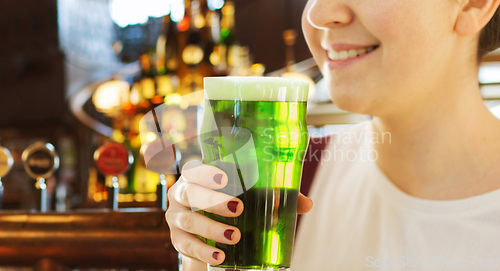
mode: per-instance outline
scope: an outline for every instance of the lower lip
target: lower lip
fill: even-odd
[[[376,48],[370,52],[360,56],[343,60],[332,60],[327,56],[327,64],[329,69],[331,70],[335,70],[340,69],[359,61],[370,55],[374,52],[380,48],[378,47]]]

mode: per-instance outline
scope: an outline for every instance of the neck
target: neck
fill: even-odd
[[[500,188],[500,183],[498,179],[500,172],[496,164],[500,161],[500,122],[488,109],[484,104],[481,98],[476,80],[461,80],[449,91],[437,90],[435,96],[431,97],[410,112],[396,116],[384,116],[374,117],[373,122],[374,132],[380,134],[390,132],[392,142],[373,146],[378,154],[377,164],[393,183],[406,193],[418,197],[432,199],[458,199],[482,194]]]

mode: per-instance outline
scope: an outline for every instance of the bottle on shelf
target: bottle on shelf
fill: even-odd
[[[233,1],[226,1],[225,5],[221,10],[222,14],[222,18],[220,23],[221,29],[221,33],[222,43],[229,47],[237,44],[237,40],[235,28],[235,7]]]
[[[286,72],[293,72],[293,65],[295,64],[294,47],[296,40],[297,36],[297,32],[293,29],[289,29],[291,30],[285,30],[283,33],[283,38],[286,48]]]
[[[169,15],[163,18],[163,32],[158,39],[157,46],[157,66],[158,74],[155,78],[156,84],[156,95],[153,99],[153,104],[159,104],[164,102],[166,97],[177,92],[179,81],[178,77],[176,73],[178,66],[178,45],[176,28],[174,23],[169,19]]]
[[[222,9],[221,8],[222,18],[220,23],[221,29],[221,46],[220,51],[221,57],[227,65],[228,72],[226,73],[230,74],[232,69],[236,66],[239,58],[240,52],[240,47],[237,41],[236,33],[235,28],[235,7],[233,1],[227,1]]]
[[[226,47],[220,45],[221,41],[220,14],[216,11],[208,10],[206,17],[208,32],[206,39],[205,46],[205,58],[204,62],[210,67],[211,72],[213,76],[220,76],[227,75],[226,71],[227,69],[225,50],[222,58],[221,53],[222,47]]]
[[[182,52],[182,59],[188,66],[192,67],[196,67],[203,59],[204,54],[202,38],[200,30],[197,26],[195,21],[200,13],[200,4],[198,0],[192,0],[190,7],[190,12],[186,15],[190,20],[190,26],[188,30],[187,37],[187,41],[185,46]]]
[[[201,25],[196,23],[196,18],[200,18],[200,2],[197,0],[193,0],[190,5],[190,11],[188,15],[190,19],[190,27],[188,31],[186,46],[183,48],[182,57],[183,62],[189,67],[189,71],[181,81],[181,86],[179,90],[179,95],[186,95],[203,89],[203,76],[199,72],[199,65],[204,58],[204,46],[199,26]]]
[[[243,47],[234,48],[232,59],[232,68],[230,74],[232,76],[248,76],[252,74],[251,68],[252,64],[250,58],[249,49],[250,48],[246,47],[241,46]]]
[[[154,78],[154,74],[153,70],[151,66],[151,59],[148,54],[144,54],[140,56],[141,70],[141,76],[139,80],[140,87],[142,96],[144,97],[144,100],[140,106],[142,108],[147,112],[149,108],[150,109],[152,101],[151,101],[154,97],[156,93],[156,87]]]

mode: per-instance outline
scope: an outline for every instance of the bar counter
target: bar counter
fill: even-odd
[[[114,211],[104,209],[84,210],[65,213],[44,213],[20,211],[0,211],[0,266],[13,267],[33,267],[37,270],[70,270],[74,268],[133,268],[147,269],[178,270],[178,254],[171,245],[169,228],[164,219],[164,212],[159,209],[121,209]]]

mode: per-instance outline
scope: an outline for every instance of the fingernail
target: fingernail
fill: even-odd
[[[225,238],[229,240],[232,240],[232,236],[234,232],[234,230],[231,230],[229,229],[225,231],[224,234]]]
[[[218,256],[219,252],[214,252],[212,255],[212,257],[216,260],[218,260]]]
[[[227,203],[228,208],[231,212],[236,213],[237,211],[238,202],[236,201],[231,201]]]
[[[222,174],[216,174],[215,176],[214,174],[213,180],[219,185],[221,184],[221,180],[223,176]]]

